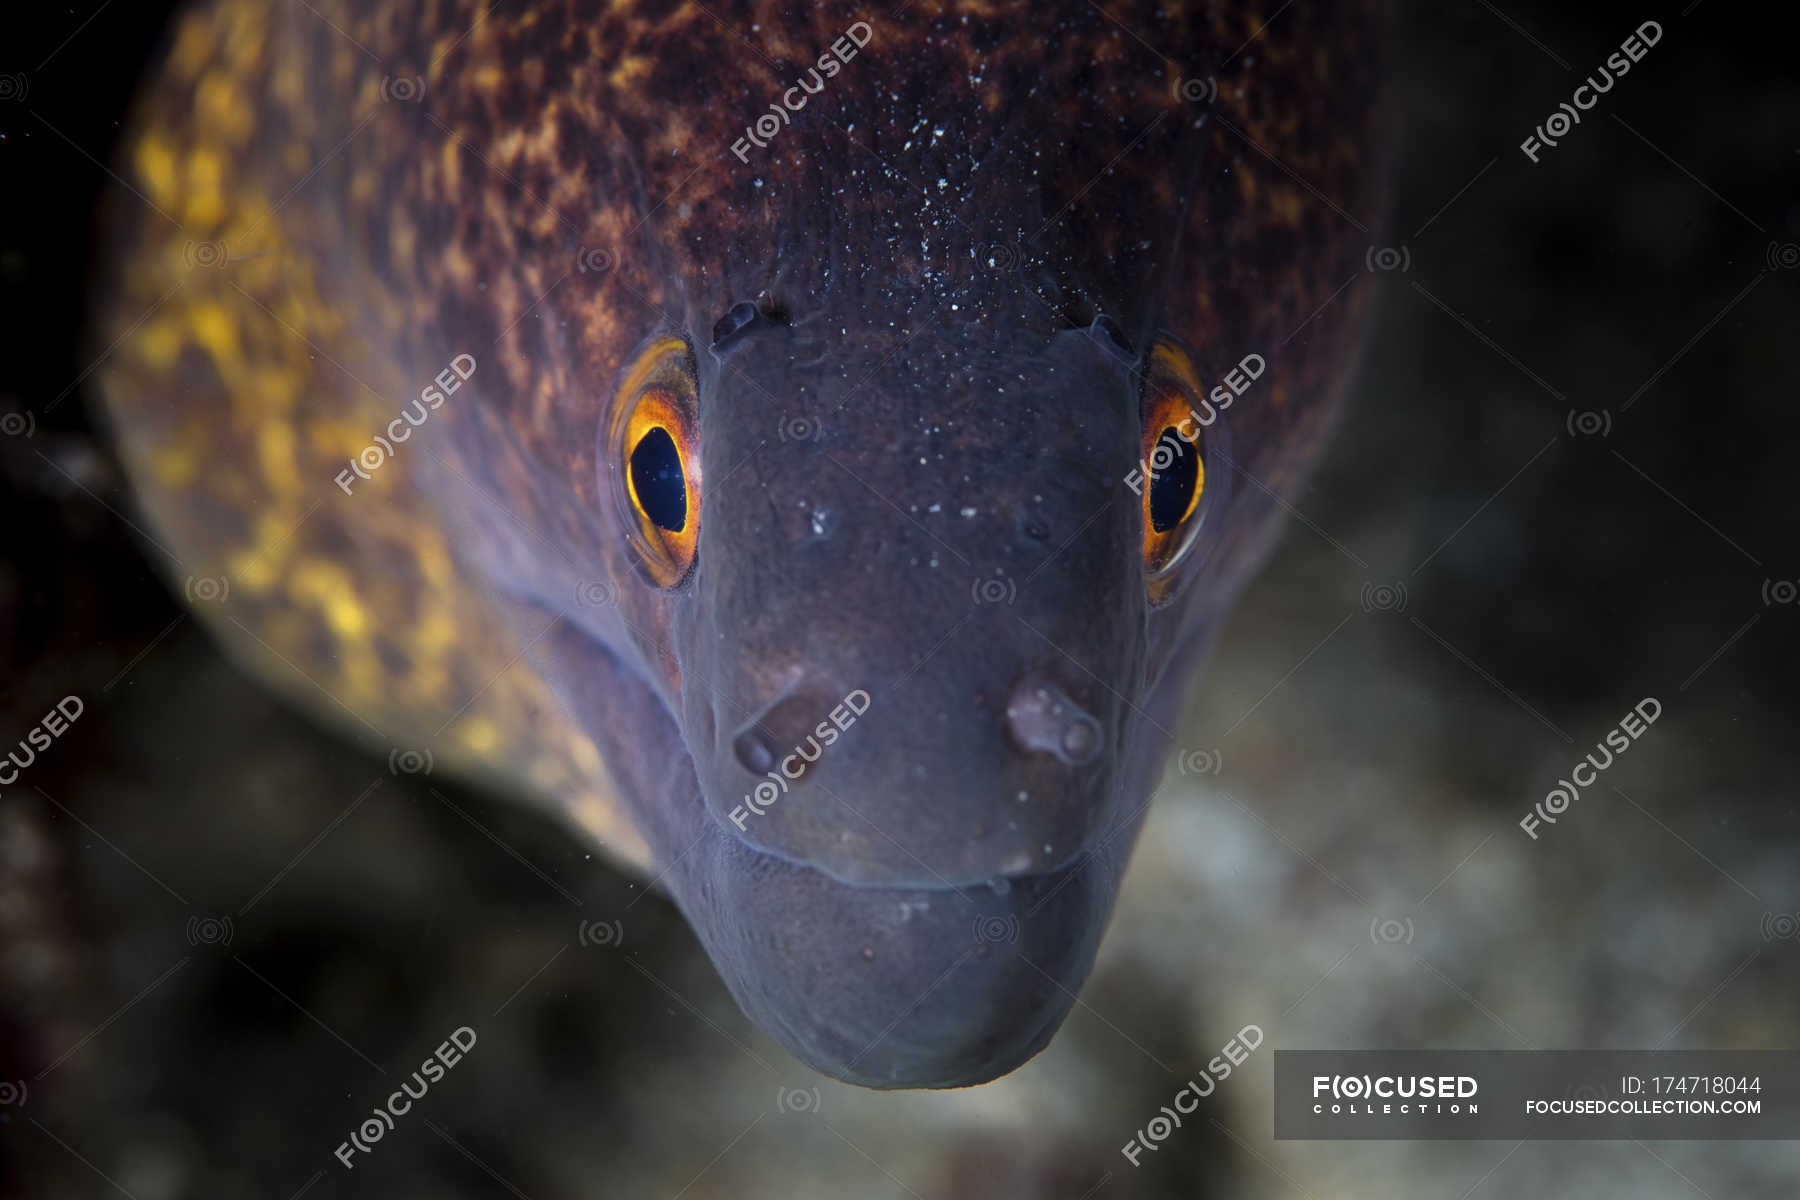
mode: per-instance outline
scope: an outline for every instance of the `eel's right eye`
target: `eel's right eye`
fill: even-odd
[[[670,589],[681,583],[692,568],[696,554],[701,503],[701,478],[693,353],[684,339],[664,336],[654,340],[636,359],[617,394],[610,441],[612,474],[627,524],[627,535],[642,570],[654,585]]]

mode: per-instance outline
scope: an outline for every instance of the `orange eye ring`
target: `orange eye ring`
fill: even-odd
[[[664,589],[678,587],[691,570],[696,557],[701,513],[702,482],[698,438],[697,383],[693,353],[685,339],[664,335],[652,340],[636,357],[618,387],[603,456],[639,568],[653,585]]]
[[[1165,601],[1174,582],[1177,569],[1190,551],[1205,520],[1201,502],[1205,491],[1208,436],[1220,414],[1206,398],[1190,359],[1176,345],[1160,338],[1151,347],[1142,402],[1140,488],[1143,525],[1143,556],[1151,602]]]

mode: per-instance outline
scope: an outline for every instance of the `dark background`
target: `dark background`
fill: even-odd
[[[1403,266],[1355,281],[1380,297],[1352,402],[1268,569],[1240,606],[1189,709],[1187,750],[1223,760],[1217,775],[1172,771],[1084,1001],[1050,1050],[1007,1081],[956,1095],[875,1096],[812,1076],[743,1020],[676,913],[537,814],[449,781],[393,776],[383,755],[331,737],[227,663],[142,552],[131,503],[83,382],[99,351],[83,334],[99,200],[134,85],[162,42],[172,5],[83,3],[15,7],[0,23],[0,539],[0,745],[11,745],[63,695],[83,696],[87,712],[0,800],[0,1100],[0,1197],[896,1195],[1791,1196],[1800,1190],[1800,1150],[1786,1144],[1300,1144],[1271,1142],[1265,1067],[1134,1169],[1117,1150],[1238,1027],[1255,1020],[1282,1046],[1795,1047],[1800,946],[1779,918],[1800,913],[1800,828],[1795,749],[1796,551],[1800,109],[1790,46],[1755,7],[1708,0],[1677,8],[1455,0],[1401,6],[1387,76],[1398,118],[1393,199],[1378,239]],[[479,1046],[351,1173],[331,1153],[400,1077],[460,1025],[479,1029]],[[1644,695],[1665,715],[1555,827],[1526,839],[1517,819]],[[1517,146],[1644,19],[1660,22],[1664,39],[1537,165]],[[582,945],[584,922],[620,923],[622,946]]]

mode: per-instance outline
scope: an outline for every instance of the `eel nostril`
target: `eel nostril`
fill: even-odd
[[[765,736],[755,729],[746,729],[733,740],[733,751],[740,764],[752,774],[762,775],[771,770],[775,762],[775,753]]]
[[[1025,750],[1047,752],[1069,766],[1078,766],[1092,761],[1103,747],[1100,723],[1059,688],[1039,678],[1028,676],[1015,687],[1006,709],[1007,727],[1018,745]]]
[[[816,679],[791,683],[782,695],[739,728],[731,743],[733,757],[751,775],[762,776],[778,770],[786,779],[797,783],[835,738],[820,733],[821,726],[841,704],[829,689],[820,688]]]

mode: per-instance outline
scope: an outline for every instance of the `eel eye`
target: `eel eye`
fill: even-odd
[[[687,511],[686,482],[679,451],[665,428],[655,425],[639,440],[630,457],[629,489],[639,509],[659,528],[679,534],[685,526]]]
[[[1187,452],[1180,428],[1174,425],[1164,425],[1152,450],[1152,460],[1167,459],[1169,464],[1153,476],[1147,499],[1147,513],[1151,534],[1165,534],[1179,527],[1195,510],[1203,484],[1204,469],[1198,454]]]
[[[1143,556],[1152,603],[1166,600],[1177,572],[1205,520],[1201,502],[1205,492],[1208,442],[1219,414],[1205,397],[1190,361],[1178,347],[1163,338],[1153,344],[1146,368],[1142,407],[1142,461]]]
[[[692,351],[685,339],[664,335],[653,340],[633,361],[615,395],[614,409],[601,461],[608,471],[640,569],[654,586],[671,589],[686,579],[696,556],[701,494],[696,378]]]

